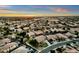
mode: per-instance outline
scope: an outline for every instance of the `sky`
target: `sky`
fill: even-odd
[[[0,5],[0,16],[46,16],[47,15],[48,16],[53,15],[57,16],[57,15],[61,16],[68,15],[79,15],[79,5]]]

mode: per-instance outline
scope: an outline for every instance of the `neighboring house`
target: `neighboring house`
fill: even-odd
[[[29,49],[25,48],[27,47],[22,46],[11,52],[12,53],[25,53],[29,52]]]
[[[36,31],[34,31],[34,32],[36,36],[43,35],[43,32],[40,30]]]
[[[7,38],[3,38],[5,39],[0,40],[0,46],[2,46],[11,42],[11,40]]]
[[[9,43],[2,47],[0,47],[0,52],[4,52],[5,53],[16,48],[17,46],[18,48],[18,44],[14,42],[10,43]]]

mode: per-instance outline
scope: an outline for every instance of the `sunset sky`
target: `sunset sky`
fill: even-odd
[[[79,15],[79,5],[0,5],[0,16],[43,16],[48,15],[46,16],[53,15],[57,15],[61,16],[68,15]]]

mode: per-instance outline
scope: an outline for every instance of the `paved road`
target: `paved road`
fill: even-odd
[[[77,40],[72,40],[60,42],[55,44],[51,44],[53,45],[47,47],[41,51],[39,52],[42,53],[47,53],[51,50],[57,47],[62,46],[68,43],[77,42],[79,42],[79,39],[75,39]]]

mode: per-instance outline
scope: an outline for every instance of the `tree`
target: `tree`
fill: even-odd
[[[69,26],[67,29],[68,30],[70,30]]]
[[[63,30],[65,30],[65,27],[63,27]]]
[[[55,49],[60,53],[62,52],[62,49],[60,48]]]
[[[22,32],[17,34],[20,36],[25,37],[26,36],[26,32]]]
[[[50,33],[47,31],[44,33],[47,35]]]
[[[21,38],[20,43],[23,44],[24,42],[23,43],[23,38]]]
[[[10,29],[8,27],[4,27],[3,29],[4,33],[3,35],[5,35],[3,36],[7,35],[11,34]]]
[[[48,22],[50,21],[46,20],[45,25],[48,25]]]
[[[35,40],[30,40],[30,42],[29,42],[32,46],[37,47],[38,46],[38,42],[34,39]]]
[[[52,44],[53,42],[52,41],[54,40],[51,39],[47,40]]]
[[[55,50],[50,50],[50,53],[55,53]]]
[[[31,37],[27,34],[26,37],[28,39]]]
[[[75,35],[79,36],[78,35],[78,31],[75,31]]]

